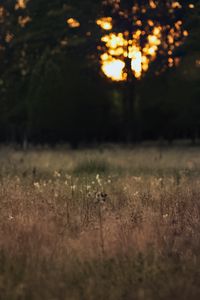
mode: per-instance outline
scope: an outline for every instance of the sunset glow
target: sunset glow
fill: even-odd
[[[174,56],[175,49],[181,46],[189,33],[184,27],[183,22],[180,18],[175,19],[170,23],[158,21],[157,18],[144,20],[141,18],[137,18],[137,14],[146,14],[148,8],[152,12],[159,8],[159,1],[155,0],[150,0],[146,8],[144,5],[140,7],[137,3],[133,5],[132,10],[134,13],[132,16],[132,21],[129,17],[130,11],[121,9],[121,4],[120,0],[108,0],[108,5],[113,4],[113,12],[118,16],[121,23],[117,24],[120,26],[116,28],[116,21],[111,17],[102,17],[96,21],[97,25],[104,31],[110,31],[105,34],[103,32],[101,39],[101,44],[98,48],[101,53],[100,58],[101,70],[105,76],[114,81],[126,81],[128,76],[130,77],[130,71],[127,66],[128,59],[130,60],[129,67],[131,64],[131,70],[134,77],[139,79],[148,71],[151,64],[160,55],[166,58],[166,67],[171,67],[175,66],[179,63],[180,59]],[[170,1],[165,4],[169,14],[173,14],[182,9],[181,1]],[[121,26],[123,29],[123,19],[127,22],[129,30],[128,31],[122,30],[120,32]],[[194,8],[194,6],[191,2],[188,6],[190,8]],[[133,32],[130,31],[130,26],[133,26]]]
[[[67,23],[69,27],[73,28],[77,28],[80,27],[80,22],[77,20],[73,18],[69,18],[68,20],[67,18]]]
[[[21,9],[25,9],[26,8],[27,0],[18,0],[15,6],[15,8],[16,10]]]
[[[135,77],[139,79],[142,75],[142,73],[147,71],[149,67],[150,62],[154,60],[157,54],[158,48],[161,42],[160,40],[161,36],[161,27],[155,27],[152,31],[152,33],[148,36],[148,40],[144,47],[141,47],[139,42],[142,32],[139,30],[132,35],[132,39],[128,38],[126,33],[111,33],[102,37],[102,41],[105,45],[105,52],[100,56],[101,64],[101,68],[103,72],[106,76],[114,81],[123,81],[127,79],[127,72],[125,64],[125,59],[129,58],[131,61],[131,68]]]
[[[96,21],[97,25],[99,25],[102,29],[107,30],[112,30],[113,26],[112,25],[112,18],[110,17],[106,17],[99,19]]]

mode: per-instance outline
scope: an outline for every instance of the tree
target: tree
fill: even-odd
[[[32,0],[2,0],[0,6],[0,56],[1,60],[0,71],[0,133],[10,140],[22,141],[27,139],[37,141],[48,141],[72,140],[74,144],[79,140],[107,139],[109,137],[116,140],[124,135],[124,127],[130,139],[137,138],[135,128],[143,125],[145,137],[158,137],[162,131],[174,134],[174,125],[178,133],[183,126],[185,131],[192,128],[199,127],[197,110],[191,107],[191,103],[196,103],[199,93],[199,70],[198,66],[199,56],[199,29],[197,25],[199,21],[199,11],[188,7],[188,1],[182,0],[182,8],[178,8],[177,1],[171,13],[166,12],[163,19],[161,16],[165,6],[174,1],[159,1],[159,6],[152,8],[158,1],[106,1],[101,12],[101,0],[54,0],[50,1]],[[168,32],[162,29],[170,18],[174,21],[170,25],[176,24],[175,20],[183,20],[182,26],[177,26],[177,31],[181,33],[176,35],[172,44],[174,32],[168,26]],[[173,67],[177,65],[181,57],[181,63],[174,73]],[[171,41],[165,50],[162,43]],[[181,46],[170,50],[169,46],[173,48],[177,42]],[[126,122],[122,124],[122,108]],[[99,48],[100,58],[96,53]],[[124,98],[124,109],[121,105]],[[130,10],[134,3],[134,11]],[[184,89],[179,89],[184,83]],[[130,35],[132,29],[134,36]],[[117,47],[109,47],[113,44]],[[169,92],[164,91],[168,87]],[[195,6],[198,1],[194,0]],[[116,43],[121,43],[121,47]],[[177,84],[172,83],[176,80]]]
[[[30,119],[33,114],[30,110],[34,107],[29,101],[36,101],[30,96],[34,86],[38,91],[42,89],[40,77],[43,73],[42,68],[38,69],[38,65],[42,65],[46,69],[46,64],[53,67],[53,63],[49,65],[49,60],[59,55],[64,56],[70,47],[76,46],[80,44],[79,38],[76,38],[76,34],[70,31],[66,24],[67,15],[74,10],[74,6],[70,3],[66,6],[66,1],[60,0],[54,0],[49,3],[45,1],[35,0],[7,0],[2,2],[0,9],[0,20],[1,24],[0,33],[0,55],[2,59],[0,80],[1,98],[1,110],[2,116],[1,120],[5,120],[6,128],[10,127],[8,136],[12,136],[12,139],[17,140],[27,139],[30,134],[30,124],[33,122]],[[35,71],[40,70],[40,73],[35,76]],[[59,66],[56,67],[59,73]],[[54,72],[54,66],[51,71]],[[45,55],[48,51],[49,55]]]
[[[143,78],[147,71],[150,71],[157,75],[179,64],[180,58],[183,54],[181,47],[189,33],[185,27],[185,19],[188,9],[193,9],[193,4],[188,4],[187,1],[176,1],[168,0],[164,1],[152,0],[137,0],[133,1],[117,0],[103,0],[104,16],[98,19],[97,24],[104,30],[108,31],[108,34],[104,34],[101,39],[102,43],[99,48],[101,54],[100,59],[102,72],[111,80],[121,82],[126,82],[128,94],[126,93],[124,100],[126,126],[125,127],[127,139],[132,141],[133,137],[133,127],[137,125],[132,122],[136,117],[134,105],[135,86],[139,79]]]

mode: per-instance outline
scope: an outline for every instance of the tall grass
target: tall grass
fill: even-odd
[[[3,148],[0,153],[0,300],[39,300],[68,299],[72,300],[85,299],[89,300],[98,299],[118,300],[125,299],[199,299],[200,295],[200,183],[200,152],[198,148],[163,150],[161,156],[156,148],[118,149],[100,151],[32,151],[25,153]]]

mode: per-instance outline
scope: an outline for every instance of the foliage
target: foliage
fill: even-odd
[[[84,0],[80,5],[80,1],[53,0],[49,2],[38,0],[20,1],[10,0],[2,0],[0,7],[0,57],[1,61],[0,70],[0,141],[21,142],[27,139],[31,142],[49,142],[68,141],[75,145],[79,142],[97,141],[119,141],[123,139],[123,110],[121,102],[124,86],[112,84],[101,76],[98,58],[97,45],[100,37],[96,20],[102,13],[101,1]],[[199,107],[198,103],[199,93],[199,28],[198,24],[200,19],[198,1],[194,1],[197,7],[188,14],[184,24],[190,34],[183,48],[184,57],[176,71],[167,72],[163,77],[156,78],[149,74],[138,89],[139,107],[138,115],[140,127],[141,138],[178,137],[191,137],[199,135]],[[78,28],[70,28],[65,21],[72,17],[78,19],[82,25]],[[161,82],[165,76],[167,84]],[[20,7],[19,3],[26,3]]]

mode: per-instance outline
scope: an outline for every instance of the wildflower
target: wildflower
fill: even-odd
[[[101,182],[100,175],[98,173],[96,176],[96,180],[99,185],[101,186]]]
[[[61,176],[61,175],[58,171],[54,171],[54,177],[56,178],[60,178]]]
[[[40,188],[40,184],[38,182],[34,182],[34,184],[33,184],[35,188],[39,189]]]
[[[76,187],[76,185],[71,185],[71,190],[74,191],[75,191]]]
[[[127,186],[124,186],[123,189],[124,192],[126,192],[128,188]]]
[[[20,179],[17,175],[16,177],[16,182],[19,183],[20,183]]]
[[[142,178],[138,176],[134,176],[133,179],[137,182],[141,182]]]
[[[164,213],[163,218],[166,218],[170,215],[166,214],[165,214]]]

